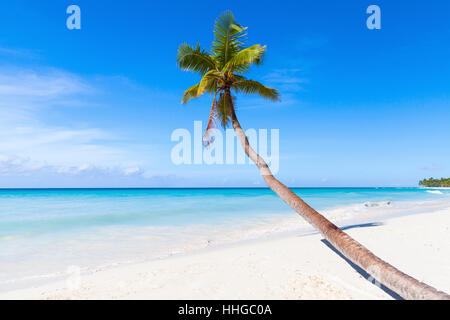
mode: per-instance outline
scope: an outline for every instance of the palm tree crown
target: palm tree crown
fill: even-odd
[[[226,11],[217,18],[214,28],[214,39],[210,52],[205,51],[198,43],[195,47],[184,43],[178,48],[177,61],[178,65],[181,69],[198,73],[202,77],[199,83],[186,90],[183,95],[182,103],[185,103],[206,93],[213,94],[213,99],[208,124],[204,138],[205,146],[213,142],[207,131],[213,127],[215,121],[219,121],[224,128],[228,125],[231,116],[234,112],[234,98],[231,92],[246,94],[256,94],[264,98],[275,101],[279,100],[279,92],[275,89],[269,88],[257,81],[251,80],[241,75],[249,71],[251,65],[261,63],[266,47],[258,44],[245,48],[247,29],[238,24],[230,11]]]

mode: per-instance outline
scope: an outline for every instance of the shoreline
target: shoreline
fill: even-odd
[[[3,290],[0,290],[0,295],[8,292],[43,286],[61,281],[71,276],[75,271],[83,277],[100,272],[142,263],[148,263],[178,257],[182,257],[227,248],[262,242],[277,240],[296,236],[300,237],[318,234],[310,225],[294,212],[286,215],[275,214],[272,219],[262,223],[254,221],[254,226],[235,229],[225,229],[211,237],[201,239],[192,243],[188,242],[181,245],[169,246],[159,253],[147,252],[149,241],[143,241],[136,243],[138,252],[146,253],[141,256],[136,256],[130,259],[122,259],[114,252],[109,262],[99,263],[83,261],[74,261],[50,272],[33,274],[26,276],[0,281]],[[340,228],[346,229],[355,225],[376,223],[398,217],[418,214],[450,208],[450,203],[446,199],[442,200],[400,201],[393,203],[389,201],[368,202],[337,206],[319,211],[323,214]],[[195,232],[195,228],[190,232]],[[147,230],[151,233],[155,231]]]
[[[10,291],[0,294],[0,299],[183,299],[234,299],[239,291],[237,299],[391,299],[392,297],[365,279],[350,265],[323,242],[319,233],[304,235],[291,235],[262,239],[255,239],[228,245],[208,248],[166,258],[105,269],[79,277],[80,287],[73,286],[74,279],[73,275],[62,281],[55,282],[32,288]],[[450,250],[446,244],[450,243],[450,208],[435,211],[392,217],[388,215],[378,216],[375,222],[344,227],[347,232],[379,256],[408,274],[441,290],[450,292]]]

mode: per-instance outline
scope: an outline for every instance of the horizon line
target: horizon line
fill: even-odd
[[[164,189],[168,190],[185,189],[267,189],[271,189],[268,187],[229,187],[223,186],[225,187],[35,187],[0,187],[0,191],[3,190],[100,190],[117,190],[130,189],[141,190]],[[367,189],[390,188],[412,188],[425,189],[425,187],[415,186],[361,186],[344,186],[346,187],[338,186],[312,187],[294,187],[290,186],[289,188],[296,189]]]

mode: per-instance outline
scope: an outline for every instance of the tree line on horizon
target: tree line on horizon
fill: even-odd
[[[419,185],[429,187],[450,187],[450,178],[433,179],[432,177],[428,179],[424,179],[419,182]]]

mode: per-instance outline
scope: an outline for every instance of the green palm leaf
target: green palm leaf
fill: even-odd
[[[196,72],[203,75],[210,70],[215,69],[216,65],[214,61],[211,57],[206,51],[201,48],[199,44],[194,48],[185,43],[179,46],[177,57],[177,62],[179,67],[184,70]]]
[[[251,80],[242,80],[234,83],[233,88],[236,92],[239,92],[245,94],[256,94],[264,98],[275,101],[279,101],[279,94],[278,90],[271,88],[265,86],[257,81]]]
[[[263,56],[266,50],[266,46],[262,46],[258,44],[247,48],[240,51],[233,57],[229,60],[222,70],[223,72],[227,71],[229,72],[236,71],[240,73],[247,71],[250,65],[254,63],[258,65],[262,62]]]
[[[226,128],[235,112],[235,99],[231,94],[231,90],[237,93],[248,94],[255,94],[271,100],[279,100],[279,92],[275,89],[269,88],[256,81],[250,80],[241,75],[249,70],[252,64],[260,64],[267,47],[259,44],[244,48],[247,32],[245,28],[238,24],[230,11],[226,11],[217,18],[214,29],[214,39],[210,54],[198,45],[192,47],[185,43],[180,46],[178,50],[177,60],[178,66],[182,69],[199,73],[202,77],[199,83],[186,90],[183,95],[182,103],[188,103],[191,99],[199,97],[205,93],[211,93],[213,97],[207,129],[213,128],[215,122],[219,123]],[[203,142],[209,147],[213,140],[206,131]]]
[[[206,92],[207,91],[211,93],[212,92],[216,91],[215,88],[217,88],[218,84],[224,81],[220,80],[222,79],[223,75],[222,73],[216,70],[210,70],[203,76],[199,84],[198,91],[200,95]]]
[[[197,84],[184,91],[184,93],[181,102],[185,104],[185,103],[189,102],[192,98],[196,98],[200,96],[198,88],[199,88],[199,84]]]
[[[243,39],[247,34],[246,29],[237,23],[233,15],[230,11],[226,11],[216,19],[214,31],[215,39],[212,45],[212,51],[217,61],[219,67],[222,69],[225,64],[242,49]]]

